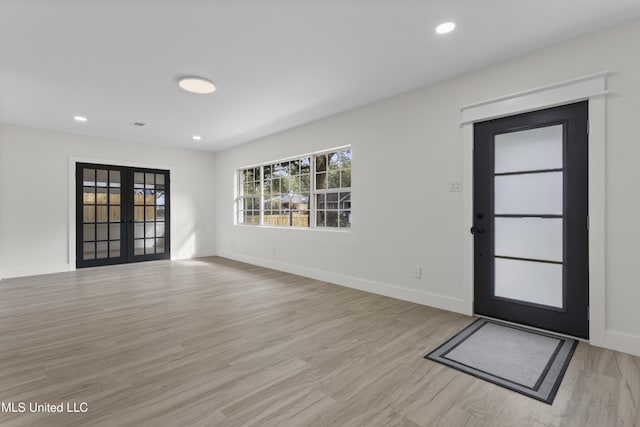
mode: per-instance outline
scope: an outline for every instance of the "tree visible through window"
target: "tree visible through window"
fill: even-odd
[[[237,223],[242,224],[300,227],[316,227],[349,228],[351,223],[351,148],[341,149],[242,169],[238,171]]]

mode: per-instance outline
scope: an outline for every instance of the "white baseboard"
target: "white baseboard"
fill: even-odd
[[[281,262],[224,251],[219,251],[217,256],[290,273],[343,286],[406,301],[464,314],[466,305],[464,300],[443,295],[406,288],[395,285],[330,272]]]
[[[5,269],[2,273],[2,278],[5,279],[29,276],[48,274],[54,273],[67,272],[71,269],[70,265],[65,263],[66,264],[44,264],[24,266],[18,266]]]
[[[640,336],[619,332],[610,330],[606,330],[605,335],[605,347],[609,349],[631,354],[640,357]]]

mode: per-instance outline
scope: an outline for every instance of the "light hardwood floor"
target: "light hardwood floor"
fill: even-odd
[[[552,407],[422,358],[425,354],[474,319],[464,316],[220,258],[208,258],[189,261],[167,261],[80,270],[75,272],[0,281],[0,401],[34,403],[87,402],[87,413],[61,414],[0,413],[0,426],[405,426],[640,426],[640,358],[580,343]]]

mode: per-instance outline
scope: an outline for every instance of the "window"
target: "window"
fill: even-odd
[[[347,147],[330,151],[242,169],[238,171],[237,211],[237,223],[249,225],[265,225],[291,227],[345,228],[351,227],[351,149]]]

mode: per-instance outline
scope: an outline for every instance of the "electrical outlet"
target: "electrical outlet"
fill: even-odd
[[[422,268],[418,266],[419,267],[415,267],[414,272],[414,279],[420,279],[422,275]]]
[[[460,181],[451,181],[450,184],[450,192],[461,192],[462,190],[462,182]]]

